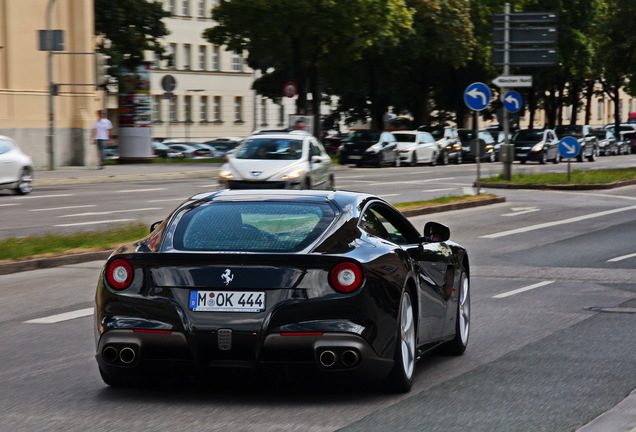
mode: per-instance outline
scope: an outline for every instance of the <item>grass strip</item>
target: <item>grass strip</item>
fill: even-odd
[[[567,173],[545,173],[531,174],[523,172],[512,175],[509,181],[505,180],[503,173],[489,178],[481,178],[479,181],[493,183],[528,184],[595,184],[612,183],[620,181],[632,180],[636,179],[636,168],[621,168],[617,169],[605,169],[583,170],[576,169],[572,170],[570,182],[567,179]]]
[[[68,234],[57,234],[35,235],[24,237],[10,237],[0,241],[0,261],[12,261],[29,258],[40,258],[54,255],[56,256],[65,254],[114,249],[117,245],[142,238],[149,233],[149,227],[141,223],[134,223],[105,230]]]
[[[0,261],[12,261],[94,251],[111,250],[123,243],[135,241],[144,237],[149,233],[149,226],[139,223],[125,225],[105,230],[85,232],[73,234],[57,234],[35,235],[24,237],[10,237],[0,241]],[[427,207],[442,204],[477,200],[498,197],[491,194],[478,195],[446,196],[430,200],[399,203],[393,205],[400,210]]]

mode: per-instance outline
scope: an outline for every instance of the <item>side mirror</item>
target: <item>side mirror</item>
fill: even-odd
[[[427,222],[424,228],[424,241],[429,242],[442,242],[446,241],[450,239],[450,229],[446,226],[440,223],[434,222]]]
[[[155,221],[150,227],[150,232],[152,233],[163,221]]]

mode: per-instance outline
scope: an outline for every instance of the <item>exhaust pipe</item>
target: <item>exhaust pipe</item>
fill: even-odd
[[[351,367],[355,366],[358,362],[360,358],[359,353],[353,350],[347,350],[345,351],[344,351],[341,357],[342,364],[347,367]]]
[[[102,353],[102,357],[104,361],[108,363],[115,363],[118,357],[118,351],[115,347],[111,346],[107,346],[103,349]]]
[[[119,356],[120,361],[124,364],[130,364],[134,361],[136,357],[136,353],[135,352],[132,348],[128,347],[125,347],[120,351]]]
[[[324,367],[328,368],[333,366],[336,362],[336,355],[333,351],[329,350],[325,350],[320,354],[319,358],[320,364]]]

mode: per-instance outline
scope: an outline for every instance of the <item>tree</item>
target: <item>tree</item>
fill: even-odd
[[[144,51],[153,51],[158,54],[159,58],[163,58],[164,50],[159,39],[169,34],[168,30],[162,20],[170,14],[164,10],[160,1],[134,0],[119,1],[105,0],[94,0],[95,18],[95,31],[97,35],[102,37],[98,47],[99,51],[111,57],[110,64],[115,65],[121,65],[133,69],[144,62]],[[117,75],[117,71],[113,70],[110,75]]]
[[[203,36],[212,43],[227,46],[228,50],[248,51],[248,65],[267,74],[273,70],[278,72],[281,89],[285,79],[295,81],[299,91],[297,110],[298,114],[319,113],[321,99],[322,69],[325,58],[359,58],[361,51],[378,40],[394,40],[400,32],[410,28],[411,13],[402,0],[350,0],[346,1],[326,0],[319,1],[303,0],[223,0],[213,9],[212,14],[218,25],[205,31]],[[314,131],[320,131],[319,118],[315,119]],[[312,101],[309,107],[307,93],[312,93]],[[271,89],[271,81],[267,84]]]

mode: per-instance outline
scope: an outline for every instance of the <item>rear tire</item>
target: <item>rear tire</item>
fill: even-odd
[[[20,176],[20,178],[16,187],[14,190],[18,195],[27,195],[32,191],[33,187],[32,185],[33,181],[33,177],[32,173],[29,168],[24,168]]]
[[[412,166],[416,166],[418,162],[418,160],[416,151],[415,150],[412,154],[410,165]]]
[[[412,388],[416,359],[416,325],[413,307],[410,294],[406,291],[403,291],[400,304],[396,350],[394,358],[395,361],[394,366],[386,382],[388,388],[395,392],[403,393],[407,392]]]

